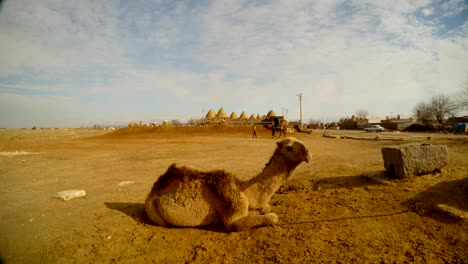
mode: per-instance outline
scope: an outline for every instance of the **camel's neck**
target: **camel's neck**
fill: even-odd
[[[252,208],[260,208],[265,205],[267,205],[269,201],[273,195],[287,180],[294,172],[294,170],[298,164],[292,165],[287,163],[281,156],[277,155],[273,155],[273,157],[260,174],[252,179],[242,184],[242,188],[244,193],[249,200],[250,206]]]

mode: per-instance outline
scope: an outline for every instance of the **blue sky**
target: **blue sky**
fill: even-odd
[[[441,93],[451,95],[460,90],[468,77],[468,2],[463,0],[436,1],[418,0],[413,1],[335,0],[311,1],[207,1],[109,1],[4,0],[0,12],[0,127],[72,126],[139,121],[151,122],[165,120],[199,118],[211,108],[217,111],[222,105],[228,113],[266,114],[271,108],[278,113],[287,107],[289,120],[298,120],[299,114],[298,93],[303,93],[303,120],[316,119],[330,121],[352,115],[359,109],[368,110],[371,117],[383,118],[389,115],[409,117],[414,106],[419,102]]]

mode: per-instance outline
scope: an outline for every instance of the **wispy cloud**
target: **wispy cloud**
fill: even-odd
[[[98,1],[63,2],[50,0],[25,2],[5,1],[1,10],[0,25],[0,99],[18,102],[0,106],[0,111],[13,113],[13,117],[0,119],[0,125],[7,126],[15,119],[27,124],[26,110],[48,115],[47,104],[35,103],[61,99],[73,105],[90,109],[91,115],[76,114],[83,119],[97,120],[116,119],[123,115],[126,119],[187,118],[200,113],[202,108],[217,108],[224,105],[227,111],[262,113],[274,108],[278,113],[283,106],[289,108],[289,118],[296,118],[297,102],[296,93],[301,92],[305,95],[304,113],[312,118],[335,117],[353,114],[356,109],[368,109],[371,113],[382,115],[391,112],[410,112],[415,103],[438,93],[453,93],[459,89],[467,70],[468,24],[460,19],[468,12],[465,1],[377,1],[365,0],[343,1],[202,1],[198,2],[172,1]],[[66,108],[65,112],[74,113],[74,108]]]

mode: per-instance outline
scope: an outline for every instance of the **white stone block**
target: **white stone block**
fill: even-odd
[[[86,196],[86,191],[84,190],[65,190],[67,191],[58,192],[55,197],[61,199],[65,201],[75,198],[82,197]]]

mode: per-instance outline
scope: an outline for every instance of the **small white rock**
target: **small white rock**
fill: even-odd
[[[86,196],[86,191],[84,190],[66,190],[68,191],[64,191],[57,193],[55,197],[58,198],[59,198],[65,201],[75,198]]]
[[[35,153],[23,151],[6,152],[2,151],[1,153],[0,151],[0,156],[10,156],[8,157],[23,155],[28,155],[39,154],[41,153]]]
[[[435,210],[445,213],[455,218],[460,219],[464,219],[464,220],[468,219],[468,212],[466,212],[460,209],[444,204],[436,204],[434,207]]]
[[[129,184],[133,184],[135,182],[131,181],[123,181],[119,183],[118,186],[124,186]]]

